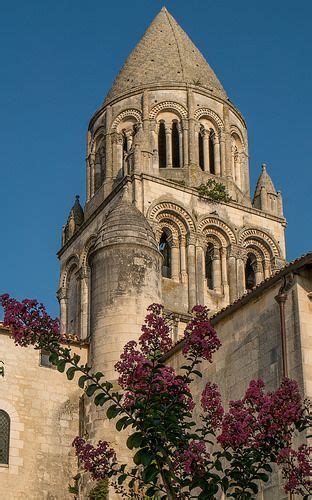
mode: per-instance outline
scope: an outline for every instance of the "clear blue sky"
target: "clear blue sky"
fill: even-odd
[[[59,313],[55,296],[59,271],[56,253],[60,245],[61,230],[77,193],[85,201],[85,149],[87,125],[90,117],[102,101],[122,63],[164,3],[157,0],[121,0],[117,2],[70,0],[12,0],[8,2],[1,0],[0,35],[0,111],[1,129],[0,150],[1,170],[0,197],[2,208],[2,225],[0,251],[0,292],[6,291],[20,298],[35,297],[44,302],[53,314]],[[312,2],[308,0],[295,2],[288,0],[237,1],[168,0],[166,6],[203,53],[223,84],[229,96],[245,117],[248,125],[251,178],[253,189],[262,163],[266,162],[276,187],[282,191],[287,222],[287,259],[292,259],[312,248],[311,235],[311,178],[312,106],[311,101],[312,79],[311,61],[312,45]]]

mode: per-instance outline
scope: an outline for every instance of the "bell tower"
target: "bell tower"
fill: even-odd
[[[59,296],[63,329],[72,331],[75,324],[77,336],[93,338],[92,359],[100,366],[102,359],[113,378],[112,368],[120,352],[119,338],[125,341],[125,330],[129,316],[134,320],[127,336],[136,336],[135,330],[142,320],[147,303],[161,300],[167,309],[178,315],[187,314],[195,303],[204,303],[214,312],[224,307],[274,273],[285,262],[284,219],[280,192],[276,192],[267,170],[263,167],[253,200],[250,196],[247,127],[241,112],[232,104],[219,80],[201,53],[167,10],[163,8],[152,22],[120,71],[103,103],[91,119],[88,129],[87,152],[87,191],[84,209],[76,201],[63,232],[62,248],[59,253],[61,268]]]

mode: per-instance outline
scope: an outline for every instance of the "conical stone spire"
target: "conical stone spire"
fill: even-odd
[[[254,198],[258,196],[260,196],[261,190],[264,187],[269,194],[274,194],[276,195],[277,193],[272,180],[267,171],[266,164],[262,164],[262,171],[257,182]]]
[[[105,100],[106,103],[129,92],[152,85],[167,84],[193,84],[211,91],[213,95],[226,99],[226,94],[221,84],[213,71],[201,53],[164,6],[148,28],[143,37],[131,53],[115,80]]]

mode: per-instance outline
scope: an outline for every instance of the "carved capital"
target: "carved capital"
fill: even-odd
[[[228,256],[231,257],[245,261],[247,260],[247,253],[246,249],[239,246],[235,244],[233,244],[229,247],[228,252]]]
[[[62,300],[67,300],[68,296],[67,295],[67,289],[63,287],[64,288],[59,288],[56,294],[57,298],[59,302]]]

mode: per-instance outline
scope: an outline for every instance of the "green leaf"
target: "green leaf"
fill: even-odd
[[[133,458],[133,460],[136,465],[140,465],[141,464],[144,466],[148,466],[151,462],[153,460],[153,456],[150,451],[149,448],[145,447],[147,448],[143,448],[137,451]]]
[[[107,415],[108,419],[111,419],[117,416],[120,411],[118,407],[115,405],[113,405],[109,407],[107,411]]]
[[[203,376],[201,372],[197,370],[193,370],[192,373],[196,374],[198,377],[202,378],[202,376]]]
[[[83,375],[79,378],[78,383],[79,387],[83,389],[84,387],[84,385],[86,381],[88,378],[88,376],[87,375]]]
[[[119,420],[118,420],[116,424],[116,428],[119,432],[120,431],[123,429],[124,425],[128,419],[128,416],[125,416],[123,417]]]
[[[56,365],[58,361],[59,357],[58,359],[58,354],[56,352],[52,352],[49,357],[49,361],[54,365]]]
[[[128,448],[132,450],[134,448],[139,448],[141,445],[143,438],[143,436],[141,432],[135,432],[135,433],[129,436],[126,443]]]
[[[144,470],[142,474],[143,480],[146,482],[154,482],[158,475],[158,470],[155,464],[150,464]]]
[[[92,384],[88,386],[85,392],[86,392],[87,396],[91,397],[98,388],[99,387],[95,384]]]
[[[57,370],[60,372],[64,372],[67,361],[68,360],[61,358],[63,359],[60,359],[57,363]]]
[[[253,490],[252,491],[256,494],[258,493],[258,485],[254,483],[250,482],[252,483],[249,483],[249,488]]]
[[[94,374],[94,376],[98,382],[103,376],[104,376],[102,372],[98,372]]]
[[[220,460],[216,460],[214,464],[214,465],[216,469],[216,470],[221,471],[223,470],[222,464]]]
[[[68,369],[66,373],[67,377],[68,380],[72,380],[74,377],[75,373],[77,370],[77,368],[75,367],[72,367],[68,368]]]
[[[269,478],[269,476],[267,474],[263,473],[258,473],[257,476],[257,478],[264,482],[268,482]]]
[[[94,402],[96,406],[103,406],[104,404],[108,399],[108,397],[103,393],[101,393],[95,396]]]
[[[125,474],[123,474],[119,476],[118,479],[118,484],[120,485],[127,479],[127,475]]]

